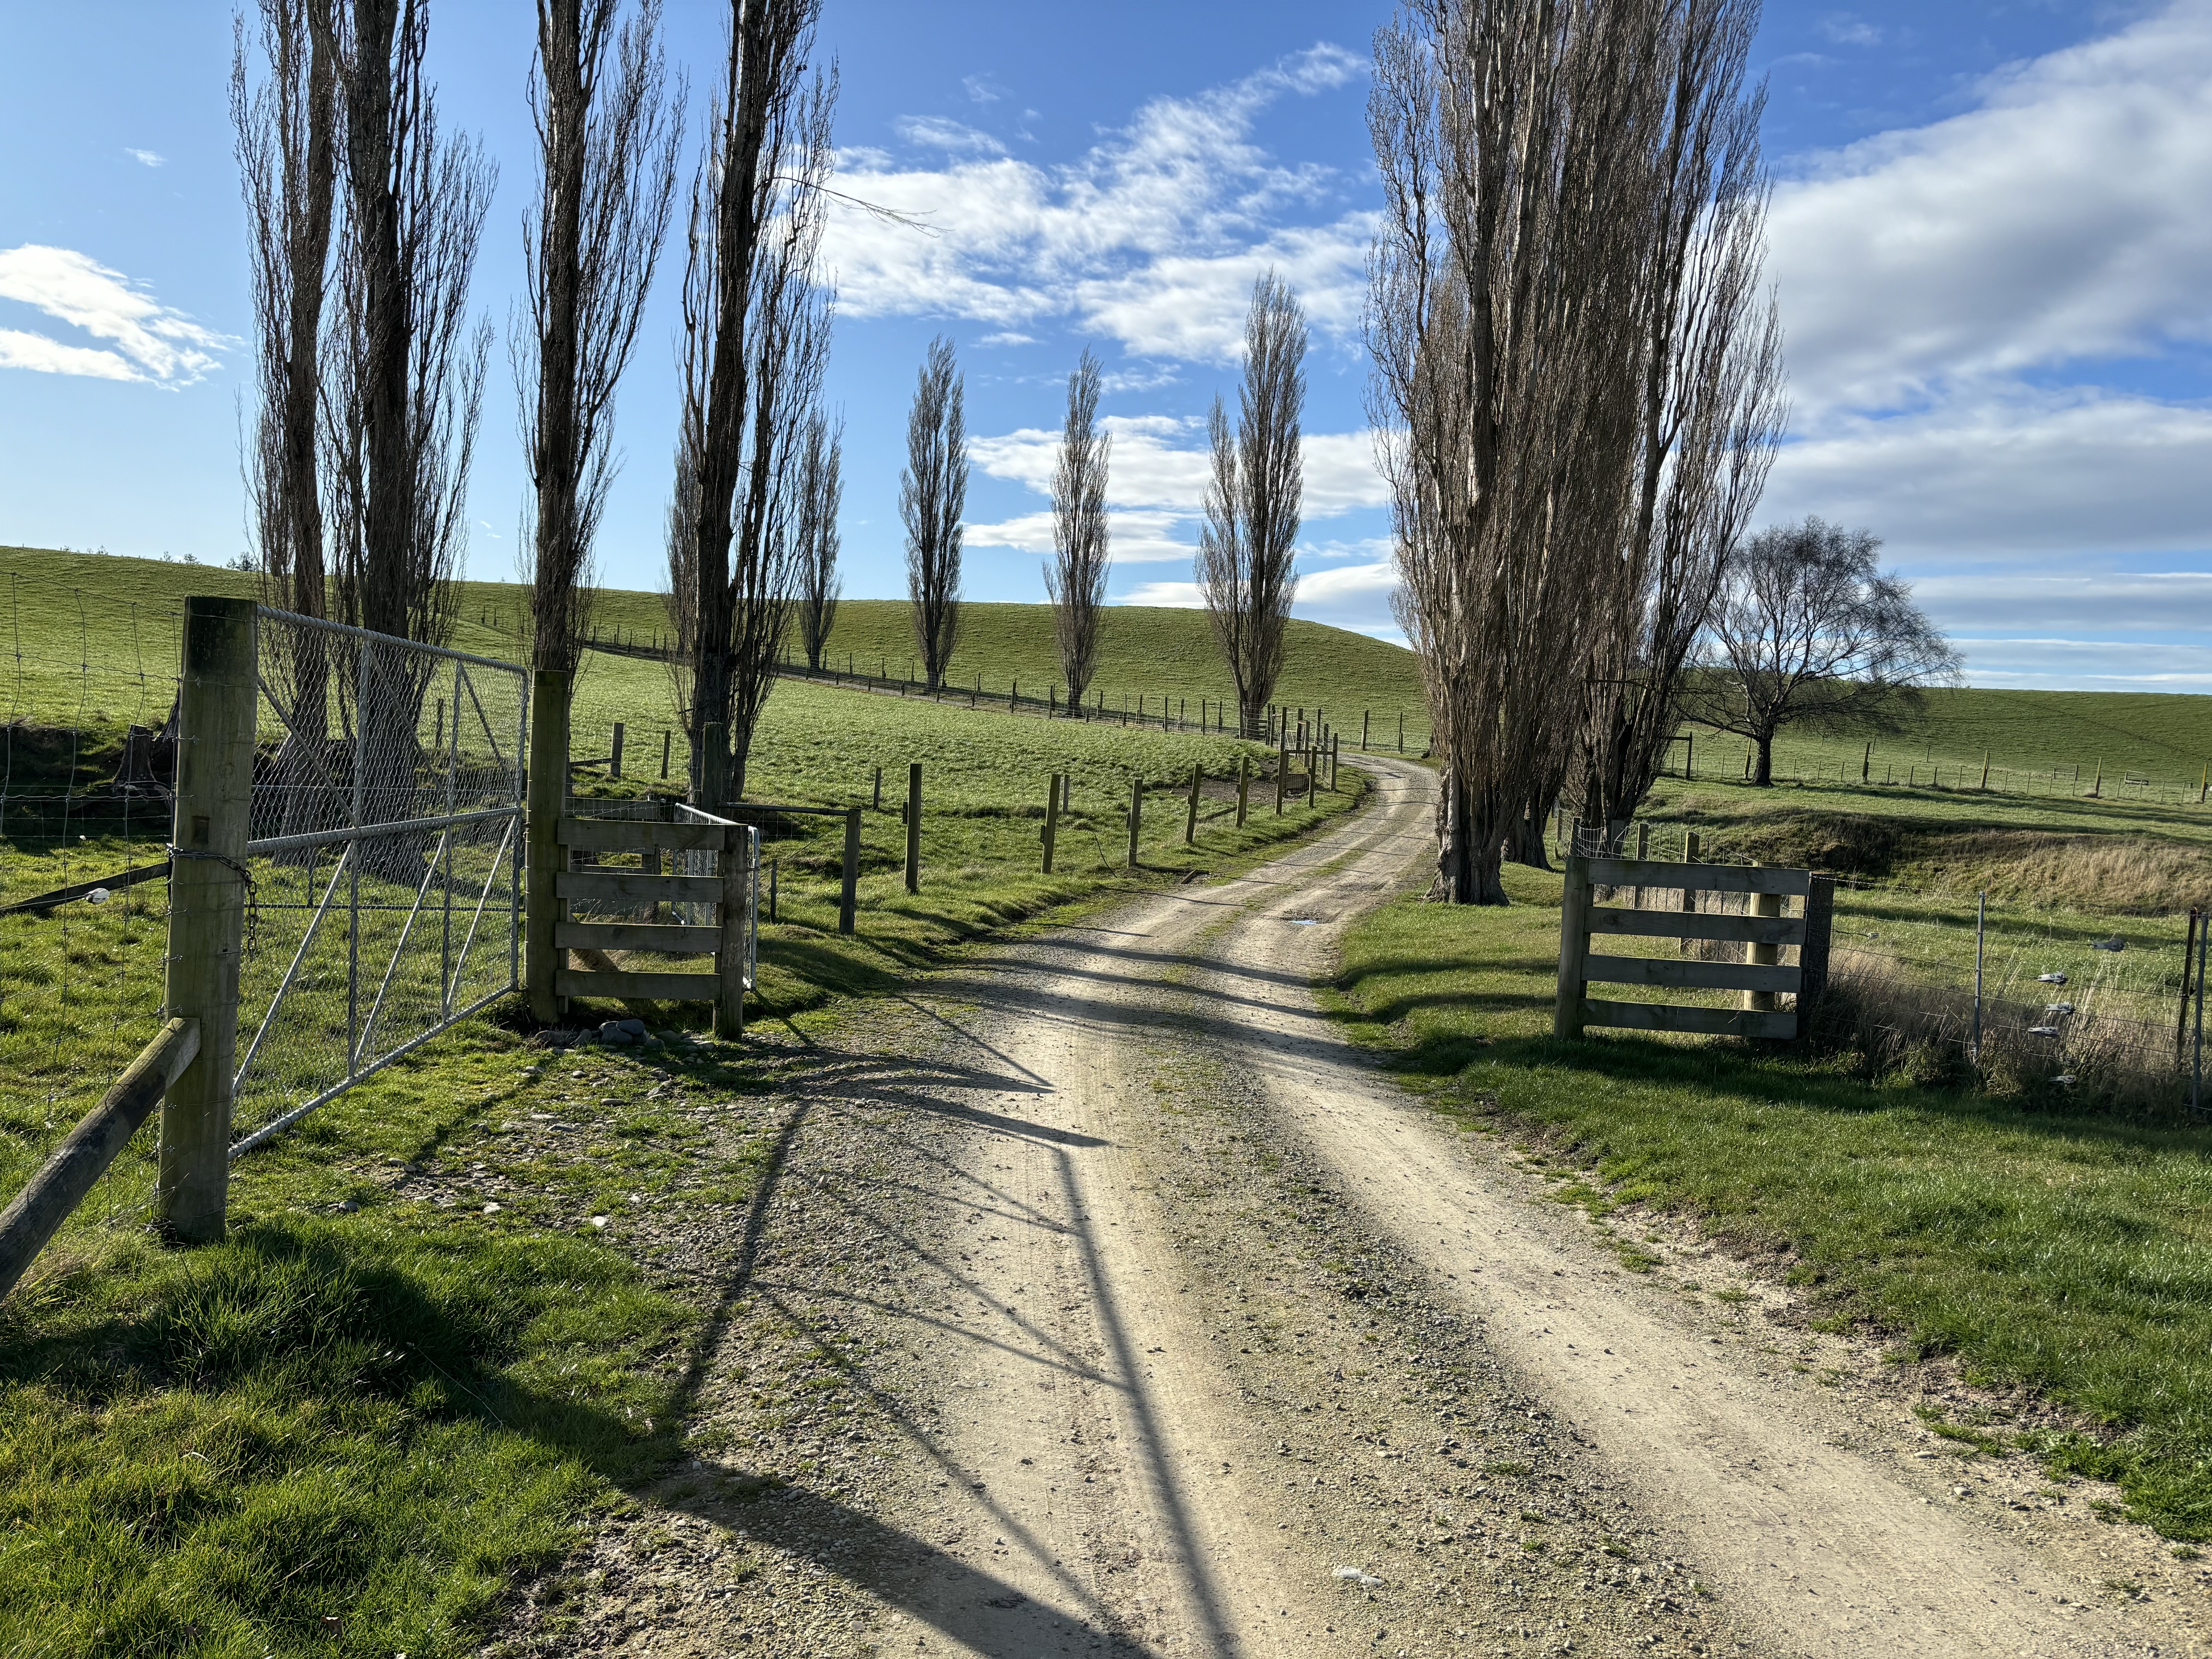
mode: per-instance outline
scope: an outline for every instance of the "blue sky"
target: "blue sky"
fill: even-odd
[[[1753,69],[1771,77],[1767,144],[1778,178],[1771,262],[1789,337],[1795,418],[1762,517],[1819,513],[1875,530],[1964,649],[1978,684],[2212,690],[2212,3],[1923,4],[1769,5]],[[1187,602],[1206,403],[1234,384],[1236,337],[1251,276],[1271,263],[1292,277],[1314,318],[1302,611],[1348,626],[1389,632],[1386,521],[1364,434],[1358,326],[1373,174],[1363,124],[1367,40],[1388,9],[1376,4],[828,4],[823,42],[841,64],[841,185],[923,217],[928,234],[844,213],[830,239],[842,296],[831,394],[848,416],[847,592],[892,597],[903,580],[895,499],[904,411],[923,346],[940,329],[959,343],[975,442],[967,589],[973,599],[1039,599],[1043,494],[1066,372],[1087,343],[1106,359],[1115,447],[1115,596]],[[218,4],[7,3],[0,13],[0,542],[227,559],[245,544],[237,450],[247,316],[243,232],[225,109],[230,14]],[[475,297],[503,325],[517,288],[532,165],[524,98],[532,14],[515,0],[433,0],[433,65],[448,122],[479,132],[502,169]],[[606,580],[656,586],[674,413],[673,264],[667,264],[623,398],[617,440],[626,456],[601,541]],[[471,574],[509,577],[525,477],[503,364],[491,384],[472,490]],[[671,54],[703,85],[714,73],[720,9],[668,0]]]

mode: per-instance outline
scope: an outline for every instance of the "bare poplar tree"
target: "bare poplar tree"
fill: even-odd
[[[1370,341],[1376,365],[1370,400],[1382,466],[1392,484],[1401,618],[1419,656],[1443,775],[1435,895],[1455,902],[1504,903],[1498,860],[1565,763],[1596,624],[1589,594],[1602,591],[1624,538],[1636,436],[1637,310],[1646,240],[1648,157],[1659,121],[1656,98],[1641,64],[1646,9],[1535,0],[1413,0],[1378,36],[1369,122],[1385,193],[1383,223],[1370,258]]]
[[[454,571],[466,545],[466,490],[491,332],[488,323],[469,324],[468,289],[496,172],[476,143],[441,133],[434,93],[424,76],[428,0],[341,0],[334,39],[343,116],[343,174],[349,211],[339,258],[341,312],[325,371],[326,459],[332,507],[336,615],[353,624],[422,641],[442,641],[452,626]]]
[[[467,532],[466,493],[490,337],[489,323],[469,323],[468,289],[495,173],[477,144],[441,133],[434,94],[425,77],[427,0],[337,0],[331,33],[340,95],[346,222],[337,258],[339,313],[325,352],[323,428],[331,550],[331,611],[342,621],[374,631],[431,643],[448,637]],[[343,706],[351,709],[353,764],[369,822],[404,817],[416,775],[426,668],[413,655],[348,651],[354,672],[338,676]],[[388,874],[410,879],[422,848],[401,836],[363,844]]]
[[[1218,397],[1208,416],[1212,473],[1194,574],[1218,641],[1237,689],[1242,733],[1259,734],[1281,667],[1286,625],[1296,592],[1295,544],[1302,520],[1302,419],[1309,336],[1304,314],[1289,284],[1270,270],[1255,281],[1245,330],[1238,424],[1233,432]]]
[[[702,805],[720,805],[742,793],[752,731],[773,681],[794,582],[795,449],[816,404],[829,342],[830,302],[815,279],[836,91],[835,72],[805,80],[820,0],[732,0],[727,64],[691,190],[681,352],[685,390],[670,521],[671,618],[679,643],[677,701],[692,741],[691,796]]]
[[[318,452],[323,319],[337,194],[336,78],[325,0],[261,0],[257,84],[244,18],[236,26],[230,105],[248,221],[257,367],[256,405],[247,441],[246,469],[264,600],[278,608],[319,617],[327,610],[325,529]],[[278,761],[289,831],[317,818],[313,791],[331,782],[326,763],[329,661],[324,637],[313,630],[276,631],[268,665],[289,729]]]
[[[802,641],[810,670],[818,672],[834,625],[842,585],[838,568],[842,539],[838,521],[842,501],[842,420],[833,425],[827,416],[818,411],[808,422],[800,461],[799,504],[796,523],[799,609]]]
[[[1667,95],[1650,188],[1650,250],[1642,276],[1640,422],[1633,520],[1607,592],[1592,597],[1607,613],[1589,674],[1576,764],[1568,791],[1580,821],[1617,836],[1658,775],[1682,716],[1683,677],[1763,487],[1784,419],[1779,325],[1762,281],[1767,186],[1758,140],[1765,88],[1745,88],[1744,63],[1759,22],[1759,0],[1674,0],[1657,9],[1647,72]]]
[[[1911,599],[1910,587],[1895,574],[1879,570],[1879,538],[1810,517],[1801,525],[1770,528],[1755,535],[1731,568],[1711,623],[1711,652],[1689,705],[1692,719],[1751,738],[1755,752],[1753,783],[1771,784],[1773,740],[1784,728],[1801,723],[1818,730],[1894,730],[1901,717],[1920,707],[1928,686],[1958,683],[1960,655]]]
[[[1097,409],[1103,385],[1103,367],[1087,348],[1069,380],[1064,432],[1051,491],[1055,551],[1043,574],[1053,607],[1056,641],[1070,714],[1079,716],[1084,693],[1093,675],[1109,562],[1109,532],[1106,505],[1112,439],[1097,428]]]
[[[538,52],[528,93],[540,150],[536,221],[525,240],[525,271],[530,340],[514,342],[523,398],[522,432],[534,487],[523,557],[531,588],[534,665],[574,672],[587,629],[594,540],[613,468],[611,442],[614,394],[635,342],[674,198],[678,135],[663,96],[665,70],[658,35],[659,0],[643,0],[626,21],[622,0],[538,0]]]
[[[245,20],[236,21],[230,109],[248,219],[257,366],[257,405],[247,459],[248,483],[264,590],[270,604],[303,614],[321,617],[325,607],[324,528],[317,456],[319,356],[337,185],[336,83],[328,21],[316,27],[310,9],[325,9],[325,0],[260,0],[258,46],[262,74],[255,83]]]
[[[904,526],[911,618],[927,690],[937,690],[958,642],[963,528],[969,465],[964,432],[963,388],[951,339],[941,336],[933,341],[919,377],[909,415],[907,465],[902,475],[900,505]]]

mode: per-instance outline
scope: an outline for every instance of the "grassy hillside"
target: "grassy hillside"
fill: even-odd
[[[143,720],[143,693],[124,671],[140,659],[174,660],[173,609],[189,592],[254,593],[254,576],[210,567],[33,549],[0,548],[0,673],[18,638],[29,692],[8,707],[9,688],[0,684],[0,720],[30,716],[54,721],[75,718],[82,687],[79,665],[91,663],[92,714]],[[1357,733],[1360,710],[1372,711],[1375,740],[1395,742],[1401,713],[1411,749],[1425,747],[1426,721],[1413,657],[1401,647],[1301,619],[1292,623],[1278,702],[1328,711],[1330,720]],[[1115,606],[1104,616],[1100,669],[1094,684],[1113,709],[1142,696],[1157,714],[1162,696],[1186,700],[1195,720],[1200,700],[1234,695],[1201,611]],[[969,605],[951,679],[1004,693],[1015,681],[1036,696],[1058,681],[1049,606],[1027,605]],[[913,648],[904,601],[853,600],[842,605],[830,656],[841,665],[903,673]],[[650,663],[595,653],[586,659],[586,706],[640,727],[655,727],[671,716],[665,671]],[[524,595],[513,583],[465,583],[454,645],[484,655],[514,659]],[[644,639],[666,631],[663,599],[656,593],[611,590],[601,594],[596,620],[604,632]]]

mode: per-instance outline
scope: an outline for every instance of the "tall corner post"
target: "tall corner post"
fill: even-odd
[[[1049,776],[1045,815],[1042,835],[1042,873],[1048,875],[1053,874],[1061,791],[1061,775],[1055,773]]]
[[[1806,1016],[1825,994],[1830,975],[1835,882],[1833,876],[1817,872],[1811,874],[1804,907],[1805,939],[1799,951],[1800,987],[1796,998],[1801,1039],[1808,1035],[1808,1024]]]
[[[564,1012],[564,1000],[555,992],[563,953],[555,946],[561,908],[557,879],[563,866],[559,821],[565,806],[569,741],[569,675],[563,671],[537,670],[532,683],[527,794],[527,836],[526,868],[526,984],[532,1018],[542,1024],[550,1024]]]
[[[1239,756],[1238,787],[1236,823],[1237,829],[1244,828],[1248,816],[1250,774],[1250,761],[1249,754]]]
[[[842,936],[851,937],[855,931],[861,818],[861,809],[854,805],[846,811],[838,931]]]
[[[1586,975],[1591,890],[1587,859],[1571,853],[1566,857],[1561,918],[1561,932],[1553,1034],[1558,1038],[1579,1038],[1584,1033]]]
[[[1203,767],[1194,763],[1189,787],[1185,838],[1185,845],[1194,844],[1200,804]]]
[[[744,826],[733,826],[727,831],[720,854],[720,937],[716,957],[715,1036],[722,1040],[737,1041],[744,1036],[745,977],[749,957],[748,936],[752,926],[753,862],[751,839]]]
[[[235,1028],[248,890],[246,873],[257,716],[258,606],[250,599],[194,595],[186,600],[179,705],[179,728],[170,881],[170,915],[165,995],[169,1018],[198,1023],[198,1054],[170,1086],[162,1104],[153,1214],[157,1227],[182,1243],[218,1240],[224,1231],[235,1054]]]

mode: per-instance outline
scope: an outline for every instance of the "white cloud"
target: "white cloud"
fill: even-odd
[[[1005,331],[985,336],[976,343],[982,347],[1016,347],[1036,343],[1033,337],[1013,331]]]
[[[1915,599],[1938,624],[1952,629],[2034,629],[2086,633],[2164,633],[2212,630],[2212,573],[2100,571],[2060,576],[2008,570],[1966,575],[1948,574],[1921,578],[1913,583]],[[2188,647],[2212,662],[2203,647]]]
[[[149,168],[157,168],[166,164],[166,157],[152,150],[125,146],[124,153]]]
[[[934,117],[902,117],[895,129],[909,144],[941,149],[951,154],[999,157],[1006,155],[1006,146],[993,136],[951,119]]]
[[[1832,15],[1821,21],[1819,27],[1823,36],[1832,42],[1841,45],[1870,46],[1879,44],[1883,37],[1879,28],[1847,13]]]
[[[1980,107],[1938,124],[1881,135],[1817,159],[1809,173],[1778,189],[1771,219],[1772,270],[1781,295],[1796,398],[1815,420],[1838,405],[1874,410],[1910,404],[1963,382],[2071,362],[2154,352],[2169,341],[2212,336],[2212,0],[2181,0],[2117,33],[2009,68],[1984,83]]]
[[[2212,691],[2212,653],[2201,647],[2047,637],[2028,638],[1966,639],[1955,641],[1966,656],[1967,681],[1977,686],[2180,692]]]
[[[1814,514],[1875,530],[1895,557],[2014,556],[2033,554],[2175,552],[2203,549],[2211,538],[2212,409],[2094,392],[2033,393],[2016,392],[1958,395],[1933,410],[1881,419],[1839,415],[1816,435],[1784,448],[1760,508],[1768,521]]]
[[[1250,140],[1257,117],[1274,100],[1342,87],[1364,71],[1363,59],[1339,47],[1322,45],[1196,99],[1157,99],[1138,111],[1131,124],[1071,164],[1046,168],[1010,158],[995,139],[936,117],[902,125],[908,143],[947,150],[953,159],[939,168],[902,167],[877,151],[842,154],[838,186],[855,197],[915,216],[933,234],[845,207],[835,212],[827,247],[848,313],[950,315],[1010,327],[1062,317],[1113,337],[1136,355],[1225,360],[1236,356],[1251,279],[1272,264],[1294,282],[1322,331],[1347,337],[1357,324],[1370,222],[1366,215],[1334,213],[1304,227],[1279,222],[1288,210],[1323,202],[1340,187],[1329,168],[1281,166]]]
[[[238,343],[154,300],[142,287],[76,251],[28,244],[0,253],[0,299],[22,302],[112,345],[112,349],[68,345],[40,335],[10,330],[0,335],[0,364],[45,372],[176,386],[191,385],[217,366],[216,354]]]
[[[1158,581],[1142,584],[1117,599],[1115,603],[1132,605],[1188,609],[1202,608],[1205,601],[1195,581]]]
[[[1192,514],[1201,512],[1210,470],[1203,421],[1194,416],[1108,416],[1101,424],[1113,437],[1108,498],[1113,506],[1165,507]],[[1303,441],[1305,515],[1318,520],[1389,503],[1389,490],[1375,467],[1370,434],[1364,432],[1307,434]],[[1008,434],[971,439],[970,453],[975,464],[994,477],[1022,483],[1040,495],[1048,493],[1061,434],[1057,429],[1023,428]]]
[[[974,103],[985,104],[998,101],[1006,95],[1005,90],[986,76],[970,75],[963,77],[962,84]]]

